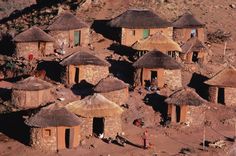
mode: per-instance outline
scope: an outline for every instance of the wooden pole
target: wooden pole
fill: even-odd
[[[236,121],[234,121],[234,143],[236,140]]]
[[[226,59],[225,55],[226,55],[227,42],[225,42],[224,50],[223,55],[224,62]]]
[[[204,112],[204,121],[203,134],[203,150],[205,150],[205,136],[206,138],[205,131],[206,131],[205,126],[205,121],[206,123],[205,118],[205,110]]]

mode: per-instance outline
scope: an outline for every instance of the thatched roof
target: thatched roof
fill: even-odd
[[[181,16],[174,22],[172,24],[174,28],[190,28],[201,27],[205,27],[205,24],[202,23],[196,19],[193,15],[189,13],[186,13]]]
[[[192,37],[194,38],[190,38],[185,44],[181,46],[183,54],[184,53],[192,52],[196,51],[200,51],[207,52],[208,50],[208,49],[205,45],[205,44],[200,41],[197,37]]]
[[[118,27],[134,29],[143,29],[156,28],[160,28],[171,27],[171,25],[168,21],[164,20],[157,15],[151,11],[147,9],[129,9],[120,15],[112,19],[109,23],[110,26],[113,27]]]
[[[15,38],[13,40],[16,42],[36,42],[40,41],[47,42],[52,42],[55,40],[52,37],[39,28],[35,26],[32,27],[21,33],[15,36]]]
[[[181,65],[172,58],[169,56],[159,51],[152,51],[147,53],[137,60],[133,65],[136,68],[144,68],[153,69],[157,68],[172,69],[181,69]]]
[[[180,105],[186,105],[197,106],[201,105],[205,103],[207,103],[207,101],[203,99],[192,89],[188,88],[184,88],[184,89],[179,90],[175,92],[166,99],[165,102],[169,104]]]
[[[224,87],[229,87],[236,88],[236,70],[232,68],[227,68],[223,70],[218,73],[210,79],[204,82],[207,84],[211,86]]]
[[[60,14],[59,15],[59,16],[55,18],[55,20],[52,24],[47,27],[47,30],[54,31],[63,31],[68,30],[79,29],[87,27],[89,27],[88,24],[87,24],[81,20],[76,17],[76,16],[69,12],[64,12]]]
[[[156,33],[144,39],[142,39],[138,41],[132,45],[132,48],[138,50],[151,51],[156,50],[164,52],[173,51],[179,51],[181,52],[182,50],[178,44],[174,41],[162,33]]]
[[[96,94],[87,97],[79,101],[76,101],[69,104],[65,106],[68,110],[80,116],[85,117],[106,117],[120,115],[123,111],[120,106],[119,106],[113,102],[110,101],[100,94]]]
[[[51,109],[47,108],[43,108],[37,113],[31,117],[26,120],[25,122],[28,126],[35,127],[43,128],[48,127],[55,127],[64,126],[69,127],[76,126],[80,125],[81,121],[76,115],[68,111],[67,109],[63,108],[55,108]]]
[[[53,85],[50,83],[43,80],[39,78],[33,77],[29,77],[21,81],[16,82],[13,86],[12,88],[18,90],[36,91],[41,90],[48,89],[52,87]]]
[[[60,64],[64,66],[71,65],[89,65],[106,66],[110,66],[110,64],[106,61],[101,59],[94,55],[90,54],[91,53],[80,51],[82,52],[76,52],[63,59]]]
[[[120,80],[117,78],[110,76],[108,77],[103,79],[99,81],[97,85],[95,86],[94,91],[99,93],[108,92],[119,90],[126,88],[128,88],[128,84],[125,83],[121,80]]]

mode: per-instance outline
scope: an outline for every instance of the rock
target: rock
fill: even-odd
[[[232,9],[236,9],[236,5],[235,4],[231,4],[229,5]]]

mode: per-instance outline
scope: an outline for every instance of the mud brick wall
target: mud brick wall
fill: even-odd
[[[181,29],[175,28],[174,29],[173,37],[175,41],[184,43],[191,38],[191,32],[192,28],[185,28]],[[204,43],[205,41],[205,29],[203,28],[197,28],[197,33],[198,39]]]
[[[50,128],[32,128],[31,131],[31,142],[30,144],[33,148],[42,150],[47,151],[56,151],[57,149],[57,137],[56,128],[52,128],[52,127]],[[45,131],[45,129],[51,130],[50,131],[50,136],[47,135]]]
[[[225,88],[225,104],[229,106],[236,106],[236,88]]]
[[[178,89],[182,87],[182,81],[181,70],[179,69],[175,70],[164,70],[164,84],[167,84],[168,88],[173,89],[171,90],[175,90]]]
[[[187,107],[186,122],[187,123],[192,126],[198,126],[203,124],[204,122],[204,111],[206,110],[206,106],[204,105],[200,106],[189,106]]]
[[[79,66],[79,68],[80,72],[79,77],[80,82],[81,80],[85,80],[89,83],[93,84],[94,85],[98,83],[101,79],[106,78],[109,74],[109,70],[107,66],[99,66],[89,65],[85,65],[83,66]]]
[[[134,29],[122,28],[121,33],[121,44],[123,45],[130,46],[132,45],[137,41],[141,39],[143,39],[143,30],[145,29]],[[150,29],[150,35],[154,34],[158,32],[161,32],[172,39],[173,37],[173,27],[170,27],[166,28],[160,28]],[[134,35],[133,32],[133,31],[135,31]]]
[[[43,54],[40,49],[39,44],[39,42],[22,42],[20,43],[16,43],[16,56],[18,57],[22,57],[26,59],[28,59],[29,55],[29,54],[33,54],[34,58],[36,58],[36,59],[42,56],[43,56]],[[47,55],[52,54],[54,53],[53,42],[47,42],[45,47],[44,54]]]
[[[12,98],[11,100],[13,105],[14,105],[21,108],[35,108],[45,104],[49,102],[53,101],[53,97],[51,93],[51,89],[47,89],[38,91],[33,91],[15,90],[13,88],[12,94]]]
[[[118,134],[116,133],[120,133],[122,132],[121,117],[119,116],[115,116],[113,117],[107,117],[105,118],[104,131],[104,135],[105,137],[109,137],[116,138],[114,137]]]
[[[81,28],[83,29],[78,29],[66,31],[50,31],[49,34],[55,39],[55,43],[53,44],[55,44],[54,48],[56,49],[61,47],[59,46],[61,46],[63,42],[64,44],[64,49],[71,48],[75,47],[74,46],[74,32],[77,31],[81,31],[80,42],[80,46],[85,47],[87,47],[90,42],[90,29],[88,28]]]
[[[113,102],[119,105],[125,104],[127,101],[129,97],[129,93],[128,88],[124,88],[124,89],[108,92],[100,93],[101,94],[108,99]]]

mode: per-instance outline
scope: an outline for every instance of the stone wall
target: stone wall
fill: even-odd
[[[174,30],[173,37],[175,41],[184,43],[191,38],[191,32],[192,28],[186,28],[182,29],[174,28]],[[203,28],[199,28],[198,27],[197,32],[198,39],[204,43],[205,41],[205,29]]]
[[[54,100],[52,95],[51,93],[51,89],[48,89],[36,91],[32,91],[16,90],[13,89],[12,94],[12,104],[18,107],[23,108],[36,108],[49,102],[52,102]]]
[[[225,104],[228,106],[236,106],[236,88],[225,88]]]
[[[209,95],[208,100],[213,103],[217,103],[218,101],[218,88],[213,86],[209,86]]]
[[[175,70],[164,70],[164,84],[167,84],[168,88],[173,89],[171,90],[175,90],[178,89],[182,87],[182,79],[181,70],[179,69]]]
[[[63,43],[64,43],[63,49],[64,47],[65,51],[67,48],[73,48],[74,46],[74,33],[75,31],[79,31],[81,32],[80,41],[80,46],[85,47],[87,47],[90,42],[90,29],[88,28],[81,28],[83,29],[78,29],[67,31],[50,31],[49,33],[55,40],[55,44],[54,48],[56,49],[60,48]]]
[[[31,131],[31,142],[30,144],[33,148],[42,150],[47,151],[56,151],[57,149],[57,131],[55,127],[50,127],[52,128],[32,128]],[[48,135],[50,132],[50,136]]]
[[[105,66],[86,65],[80,65],[79,67],[78,65],[79,71],[79,82],[83,81],[81,80],[86,80],[87,82],[92,84],[94,85],[98,83],[101,79],[106,78],[109,74],[109,67]],[[76,83],[75,81],[76,67],[72,65],[70,66],[69,67],[68,83],[71,84]]]
[[[129,92],[128,87],[120,90],[118,90],[109,92],[99,93],[101,94],[108,99],[113,102],[119,105],[125,104],[127,101],[129,97]]]
[[[145,29],[134,29],[122,28],[121,33],[121,44],[123,45],[130,46],[132,45],[137,41],[141,39],[143,39],[143,30]],[[169,27],[167,28],[158,28],[150,29],[150,35],[154,34],[158,32],[163,32],[164,34],[172,39],[173,37],[173,27]]]
[[[105,118],[104,123],[104,137],[112,137],[114,138],[118,132],[119,133],[122,132],[121,117],[119,116],[115,116],[117,117],[103,117]],[[81,138],[85,138],[87,136],[92,136],[93,134],[93,118],[83,118],[83,122],[81,126]]]
[[[28,59],[30,54],[33,54],[33,57],[37,59],[40,57],[52,54],[54,53],[53,43],[51,42],[46,42],[48,43],[42,42],[19,42],[21,43],[16,43],[16,56],[18,57],[22,57],[26,59]],[[45,43],[45,48],[44,46]]]

